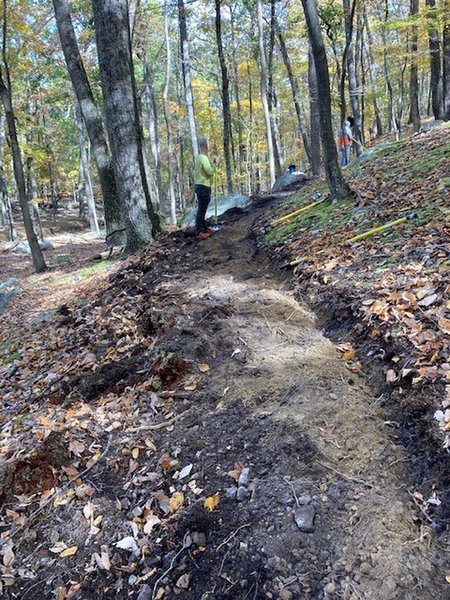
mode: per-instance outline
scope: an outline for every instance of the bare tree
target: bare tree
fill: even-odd
[[[338,156],[333,132],[331,114],[331,99],[329,73],[326,51],[321,31],[316,0],[302,0],[309,38],[317,76],[320,113],[320,128],[325,171],[330,193],[332,197],[339,200],[351,197],[353,193],[344,179],[338,164]]]
[[[169,191],[170,205],[171,221],[174,226],[177,220],[176,209],[175,186],[175,175],[173,165],[173,147],[171,127],[169,116],[169,90],[171,67],[171,47],[169,33],[169,28],[167,4],[166,1],[165,8],[164,30],[165,32],[165,43],[167,56],[166,61],[166,72],[164,89],[163,94],[163,104],[164,118],[166,127],[167,137],[168,170],[169,174]]]
[[[75,112],[78,142],[80,154],[81,178],[83,184],[83,188],[85,193],[88,210],[88,218],[91,231],[98,234],[99,230],[95,202],[90,174],[89,159],[86,144],[84,129],[84,123],[82,118],[81,109],[78,102],[75,103]]]
[[[443,42],[443,53],[444,57],[443,70],[444,100],[444,119],[448,121],[450,120],[450,0],[445,0],[444,9],[444,19]]]
[[[435,119],[443,119],[443,90],[442,71],[441,54],[437,13],[436,4],[436,0],[426,0],[426,5],[429,10],[428,15],[428,28],[430,59],[430,82],[433,112]]]

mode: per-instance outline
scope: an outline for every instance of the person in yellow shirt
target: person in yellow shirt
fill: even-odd
[[[198,140],[199,153],[195,160],[194,173],[194,179],[195,191],[198,201],[198,208],[196,218],[196,237],[199,239],[204,239],[210,236],[211,232],[207,227],[205,219],[207,209],[211,199],[211,192],[214,176],[219,160],[216,155],[213,159],[213,165],[208,157],[208,140],[203,137]]]

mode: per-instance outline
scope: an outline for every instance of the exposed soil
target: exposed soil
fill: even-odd
[[[409,453],[398,443],[398,432],[361,376],[349,371],[330,340],[318,329],[315,315],[296,300],[289,281],[273,271],[266,257],[258,252],[251,231],[268,198],[247,210],[231,213],[214,236],[200,243],[177,232],[161,241],[154,263],[136,260],[130,270],[115,274],[108,289],[139,293],[140,329],[156,343],[82,381],[73,380],[66,391],[74,402],[80,395],[91,403],[112,387],[117,394],[141,377],[158,378],[161,388],[175,388],[167,401],[176,420],[151,434],[158,455],[141,453],[138,466],[151,472],[143,482],[127,481],[122,448],[116,447],[88,477],[96,491],[94,501],[104,516],[99,539],[87,538],[79,509],[61,506],[53,520],[39,523],[38,541],[48,539],[50,531],[65,534],[69,522],[72,528],[72,543],[80,548],[75,558],[50,558],[45,546],[40,552],[42,559],[38,580],[5,588],[6,597],[24,600],[54,598],[59,585],[77,600],[180,598],[188,600],[249,600],[268,598],[314,600],[342,599],[353,600],[441,600],[450,596],[440,544],[418,514],[405,473]],[[85,570],[94,549],[130,534],[130,523],[150,498],[161,507],[161,492],[170,495],[177,488],[185,494],[184,506],[159,529],[146,536],[147,553],[138,557],[117,549],[109,571]],[[177,388],[181,380],[199,364],[205,366],[202,380],[193,385]],[[192,463],[192,470],[183,483],[174,479],[170,458],[175,456],[180,468]],[[161,456],[169,457],[163,484],[151,475],[161,467]],[[211,513],[203,507],[203,499],[219,493],[219,504]],[[24,540],[24,553],[36,550],[36,540]],[[143,429],[154,423],[143,414],[140,425]],[[205,492],[195,492],[186,482],[192,481]],[[136,402],[129,410],[138,413],[142,408]],[[241,471],[240,486],[235,480]]]

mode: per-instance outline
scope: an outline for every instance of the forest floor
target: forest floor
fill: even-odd
[[[163,236],[143,252],[116,263],[75,263],[23,281],[23,290],[0,317],[1,576],[5,598],[74,600],[182,598],[187,600],[289,599],[440,600],[449,597],[448,534],[445,533],[445,486],[448,485],[445,431],[432,416],[445,398],[445,312],[430,313],[447,300],[441,254],[446,215],[436,195],[434,217],[408,230],[395,253],[398,231],[351,249],[340,243],[321,264],[324,249],[334,245],[330,227],[351,229],[369,224],[352,222],[354,205],[328,205],[307,222],[297,223],[303,237],[296,237],[295,227],[282,233],[269,225],[274,217],[307,202],[323,185],[317,181],[290,196],[271,195],[256,199],[248,209],[227,212],[218,233],[201,243],[178,232]],[[437,354],[435,378],[418,370],[425,366],[423,351],[406,336],[394,345],[386,330],[399,331],[389,320],[367,321],[361,311],[372,308],[378,291],[392,317],[391,302],[399,313],[398,294],[415,294],[416,302],[435,294],[436,299],[416,313],[412,295],[407,296],[410,317],[431,322]],[[406,258],[399,257],[408,245],[422,246],[426,236],[427,268],[413,288],[402,289]],[[395,257],[382,265],[397,277],[397,289],[375,288],[384,275],[363,263],[365,255],[388,253]],[[385,184],[388,201],[377,203],[375,221],[404,206],[398,196],[396,210],[388,203],[394,183]],[[287,258],[309,256],[293,274],[274,268]],[[355,165],[349,172],[364,201],[364,187],[371,179]],[[396,366],[409,351],[415,362],[410,365],[415,377],[407,379]],[[389,153],[368,163],[377,173],[386,161],[399,162]],[[438,145],[436,132],[422,138],[431,146]],[[446,158],[447,132],[439,139]],[[404,254],[412,265],[424,258]],[[371,338],[363,334],[379,328],[381,333]],[[413,398],[416,412],[404,410]],[[420,427],[410,427],[415,413]],[[349,215],[337,220],[335,210]],[[427,288],[421,299],[416,287]],[[304,301],[317,308],[317,317]]]

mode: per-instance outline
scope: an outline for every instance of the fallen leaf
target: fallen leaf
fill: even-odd
[[[3,556],[3,563],[5,567],[6,567],[10,566],[13,562],[15,557],[15,555],[12,549],[10,547],[5,553]]]
[[[170,499],[169,503],[169,507],[171,512],[175,512],[177,511],[183,506],[184,502],[184,494],[180,492],[175,492]]]
[[[210,370],[210,366],[208,364],[204,363],[200,363],[198,366],[199,370],[203,373],[204,373]]]
[[[441,330],[445,333],[450,335],[450,319],[449,319],[442,317],[438,320],[438,324]]]
[[[131,453],[132,458],[136,460],[139,456],[139,453],[140,451],[138,447],[134,447]]]
[[[144,526],[144,533],[146,534],[150,534],[155,526],[162,522],[161,521],[157,515],[151,514],[146,517],[146,522]]]
[[[65,549],[60,553],[60,557],[66,557],[75,555],[78,549],[78,546],[73,546]]]
[[[235,469],[229,472],[228,471],[228,476],[235,480],[236,481],[238,481],[243,467],[240,465],[235,465]]]
[[[387,371],[386,376],[386,381],[389,383],[393,383],[397,381],[398,380],[398,376],[396,372],[392,369],[391,369]]]
[[[188,464],[190,465],[185,466],[180,472],[178,476],[178,480],[184,479],[186,477],[191,473],[193,466],[193,464]]]
[[[204,508],[205,508],[210,511],[212,511],[216,509],[219,503],[220,498],[219,493],[217,493],[205,499],[204,504]]]

